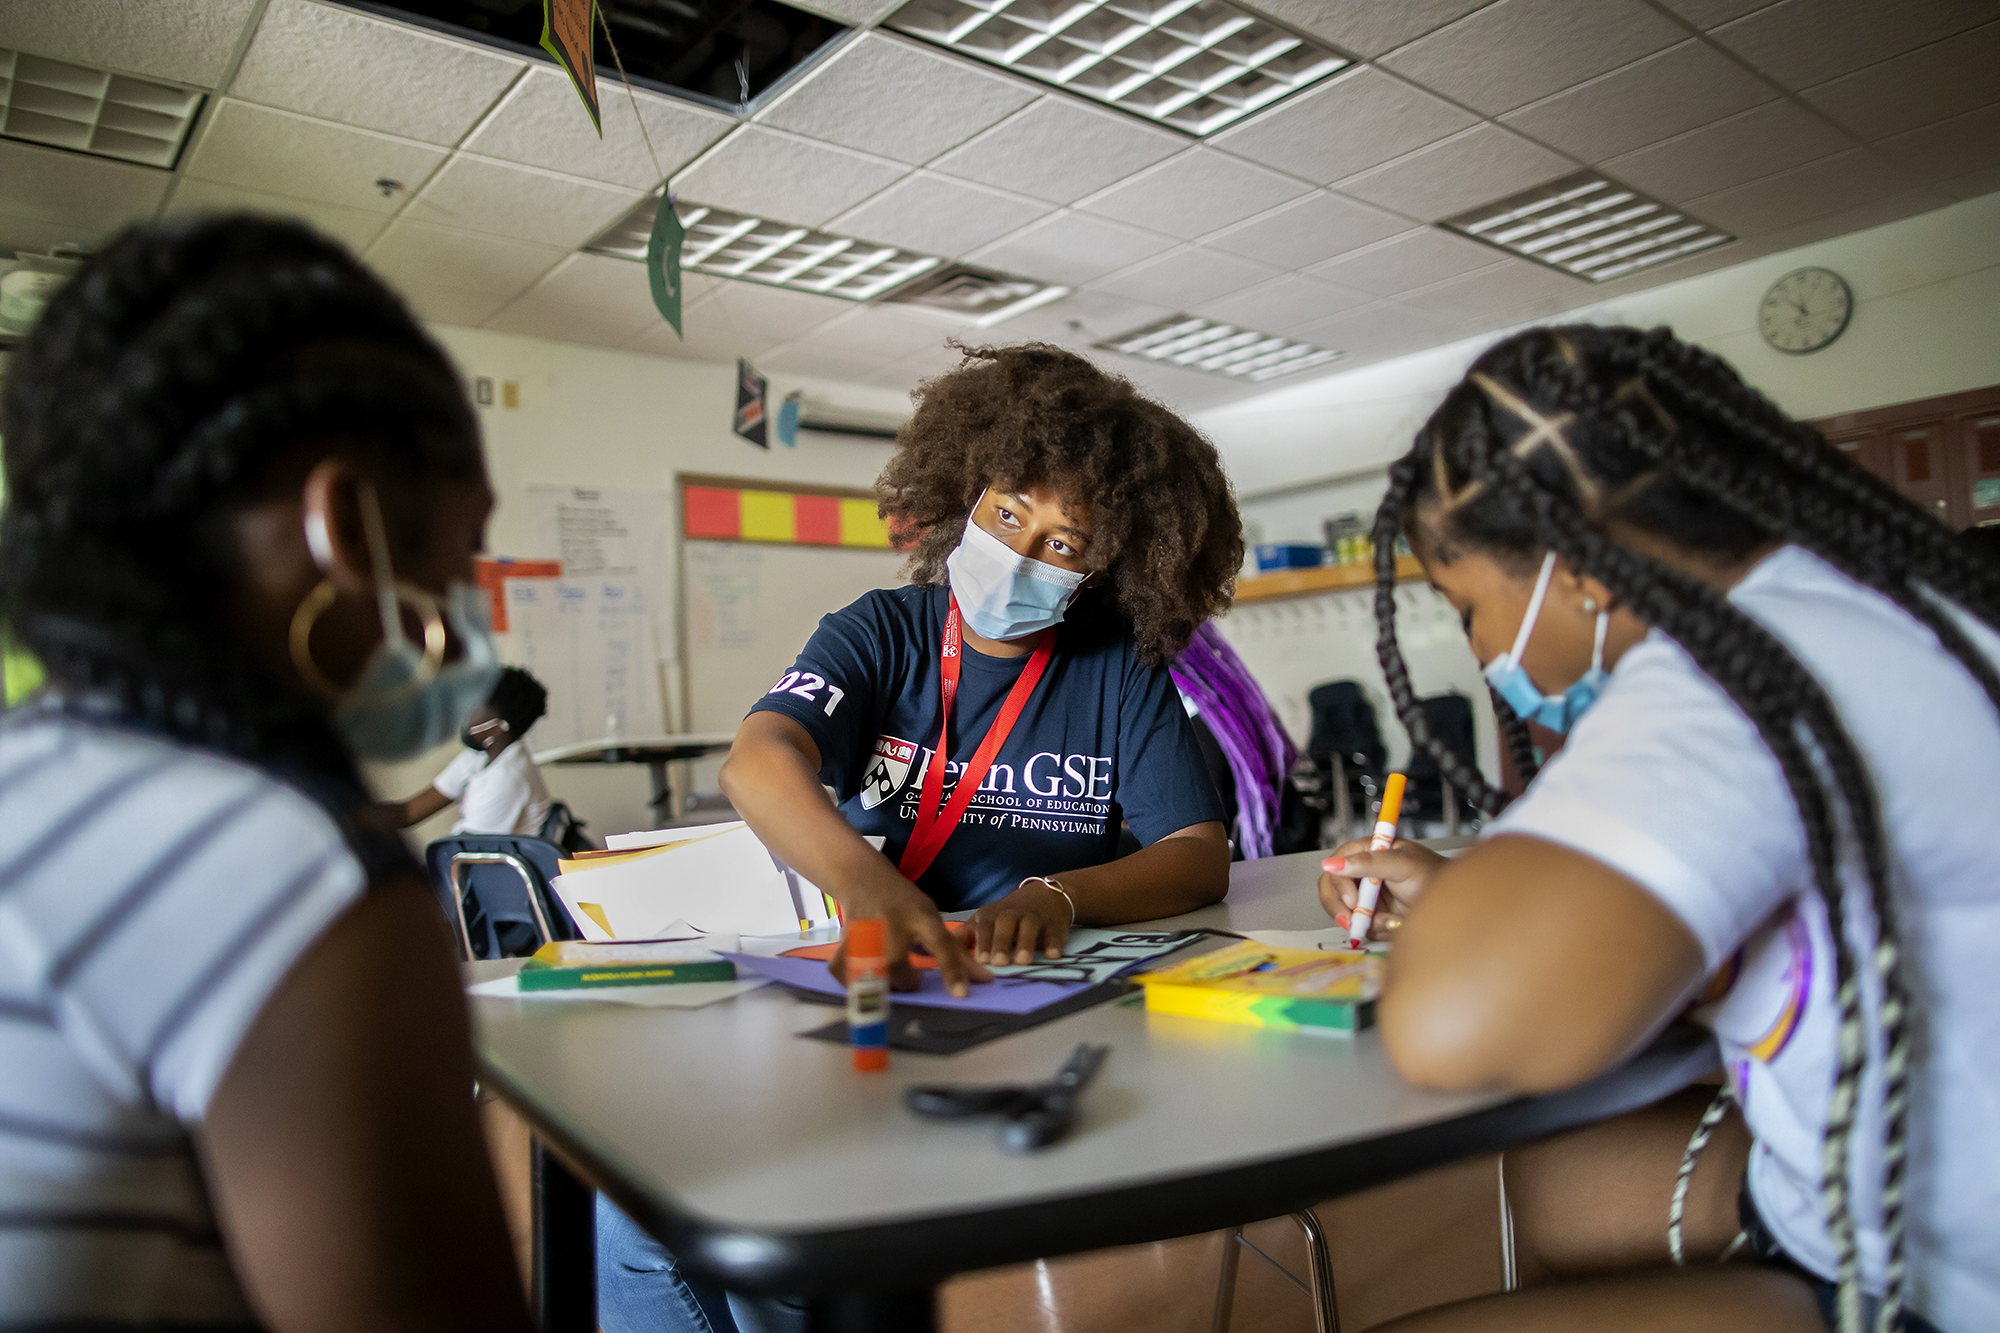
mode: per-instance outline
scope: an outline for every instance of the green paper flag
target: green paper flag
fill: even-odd
[[[682,277],[681,258],[686,231],[678,218],[671,195],[663,195],[649,237],[646,264],[651,293],[655,306],[680,337],[684,338],[682,323]]]
[[[592,38],[597,0],[543,0],[544,24],[539,44],[569,76],[598,134],[602,138],[601,118],[594,67],[594,55]]]

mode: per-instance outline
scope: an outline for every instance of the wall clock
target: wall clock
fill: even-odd
[[[1853,297],[1847,284],[1837,273],[1822,267],[1805,267],[1784,275],[1771,286],[1760,301],[1756,324],[1765,341],[1775,349],[1792,354],[1806,354],[1822,349],[1837,339],[1847,326],[1853,311]]]

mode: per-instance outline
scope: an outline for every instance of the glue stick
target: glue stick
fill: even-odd
[[[888,1066],[888,965],[885,921],[878,919],[859,919],[846,922],[847,1017],[854,1069],[865,1072],[885,1071]]]

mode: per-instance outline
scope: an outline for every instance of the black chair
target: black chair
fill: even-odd
[[[1335,826],[1332,846],[1356,833],[1353,827],[1357,810],[1364,815],[1374,807],[1387,766],[1387,752],[1377,724],[1375,711],[1358,681],[1346,680],[1325,683],[1312,689],[1307,696],[1313,722],[1305,752],[1321,774],[1326,807]]]
[[[1462,821],[1479,818],[1481,812],[1464,799],[1440,773],[1429,752],[1413,747],[1408,769],[1408,784],[1402,818],[1409,821],[1443,822],[1447,836],[1457,836]],[[1470,698],[1454,691],[1419,699],[1419,706],[1434,735],[1455,751],[1476,763],[1474,712]]]
[[[425,851],[434,891],[467,961],[523,956],[554,940],[581,938],[581,934],[551,887],[562,851],[552,843],[523,835],[464,834],[434,840]]]

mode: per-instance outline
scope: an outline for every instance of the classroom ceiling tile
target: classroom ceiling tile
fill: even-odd
[[[869,32],[852,41],[808,73],[756,117],[759,122],[906,163],[921,164],[958,145],[1034,100],[1040,94],[1024,81],[990,73],[970,63],[879,32]]]
[[[1297,336],[1314,345],[1348,353],[1340,368],[1362,361],[1373,361],[1442,342],[1448,338],[1449,325],[1438,317],[1394,302],[1380,301],[1304,327]]]
[[[462,153],[453,156],[409,203],[405,217],[568,248],[581,247],[631,207],[640,193]]]
[[[628,350],[675,359],[728,364],[740,357],[754,360],[783,342],[783,336],[737,329],[724,325],[720,309],[708,301],[683,308],[684,336],[677,336],[672,328],[663,321],[642,331],[624,346]]]
[[[1290,269],[1298,269],[1403,231],[1409,226],[1405,218],[1323,191],[1272,210],[1202,239],[1205,246]]]
[[[1323,281],[1293,273],[1210,301],[1195,302],[1189,312],[1259,332],[1296,336],[1301,328],[1371,303],[1372,296]]]
[[[1174,244],[1170,238],[1083,213],[1065,210],[1033,223],[993,244],[972,252],[968,257],[972,262],[1044,281],[1074,285],[1084,283],[1164,251]]]
[[[703,302],[705,317],[713,318],[721,328],[740,331],[750,335],[770,335],[780,341],[798,337],[855,308],[852,303],[835,298],[743,281],[718,281],[714,294]]]
[[[1215,136],[1214,146],[1321,184],[1364,170],[1478,123],[1475,115],[1379,70],[1364,66],[1341,74]]]
[[[368,211],[395,214],[447,157],[441,148],[224,98],[181,167],[186,176]],[[387,195],[374,184],[379,178],[400,182],[402,188]]]
[[[1805,90],[1802,98],[1848,130],[1867,140],[1884,138],[1987,105],[2000,98],[1993,71],[2000,63],[2000,22],[1996,22]]]
[[[1880,141],[1873,146],[1880,152],[1927,181],[1942,181],[2000,164],[2000,102],[1972,112]]]
[[[1534,302],[1551,309],[1565,308],[1593,299],[1591,284],[1526,261],[1503,257],[1499,264],[1399,294],[1395,301],[1448,321],[1479,322]]]
[[[1683,203],[1700,194],[1713,193],[1858,146],[1858,142],[1792,102],[1782,101],[1767,104],[1603,163],[1605,174],[1668,202]]]
[[[695,163],[673,177],[673,190],[680,196],[713,206],[796,224],[819,226],[883,189],[908,172],[906,166],[762,126],[746,125],[734,131]]]
[[[457,229],[405,217],[394,220],[364,255],[366,261],[396,285],[414,284],[439,286],[507,298],[517,295],[568,253],[564,248]]]
[[[1407,231],[1380,243],[1313,267],[1309,273],[1349,288],[1384,297],[1493,265],[1505,257],[1490,247],[1462,238],[1440,228],[1427,227]]]
[[[231,97],[447,147],[457,143],[498,100],[524,68],[522,59],[311,0],[271,0],[230,88]]]
[[[1091,107],[1064,96],[1048,95],[937,160],[932,166],[947,174],[1057,203],[1067,204],[1185,149],[1189,140],[1168,130],[1153,128],[1116,112]]]
[[[132,0],[8,0],[0,6],[0,46],[205,88],[215,88],[224,75],[244,29],[258,7],[258,0],[203,0],[199,3],[136,3]]]
[[[1099,350],[1090,353],[1090,359],[1107,371],[1128,378],[1144,394],[1179,414],[1189,415],[1250,397],[1268,390],[1272,386],[1225,376],[1189,370],[1147,359]]]
[[[621,85],[607,84],[601,88],[603,136],[594,131],[566,75],[538,63],[530,68],[493,113],[463,146],[475,154],[648,191],[715,143],[737,123],[733,117],[681,100],[638,90],[629,98]],[[644,134],[631,106],[636,99],[644,125]],[[653,154],[657,152],[660,170],[655,170]]]
[[[8,216],[10,230],[0,238],[0,248],[47,248],[47,244],[67,242],[97,243],[126,223],[152,218],[172,178],[165,171],[0,139],[0,213]]]
[[[758,368],[763,371],[835,381],[854,381],[882,368],[882,358],[846,352],[803,341],[791,341],[763,354],[759,359]]]
[[[1939,181],[1935,188],[1953,200],[1962,201],[1978,198],[2000,191],[2000,167],[1994,167]]]
[[[860,26],[869,24],[885,15],[904,0],[785,0],[792,6],[821,14],[851,25]]]
[[[1512,194],[1576,169],[1574,162],[1495,125],[1482,124],[1398,159],[1336,183],[1339,192],[1422,221],[1434,221]]]
[[[1052,212],[1052,205],[928,172],[915,172],[834,220],[829,227],[836,232],[942,257],[957,258]]]
[[[651,323],[665,323],[653,305],[644,267],[630,261],[579,252],[570,256],[484,324],[489,329],[565,341],[612,347],[623,347]]]
[[[1178,309],[1187,309],[1280,275],[1277,268],[1198,246],[1184,246],[1092,284],[1095,290]]]
[[[1702,41],[1690,40],[1620,69],[1531,104],[1501,118],[1505,124],[1585,162],[1598,162],[1778,98],[1778,90]]]
[[[1379,63],[1453,100],[1488,115],[1497,115],[1638,59],[1686,38],[1685,29],[1640,0],[1597,0],[1582,6],[1571,0],[1500,0],[1392,53]]]
[[[1711,29],[1758,10],[1770,7],[1776,0],[1658,0],[1664,7],[1695,26],[1704,30]]]
[[[1788,89],[1804,89],[2000,18],[2000,4],[1992,0],[1844,0],[1783,0],[1714,30],[1711,37]]]
[[[1311,190],[1305,183],[1205,147],[1197,147],[1136,174],[1077,205],[1081,209],[1189,240],[1300,197]]]
[[[976,343],[986,332],[971,324],[926,318],[906,307],[886,306],[861,306],[817,326],[796,341],[882,361],[901,360],[942,346],[953,336]]]
[[[1371,58],[1405,44],[1486,4],[1490,0],[1398,0],[1394,3],[1383,3],[1379,0],[1256,0],[1249,6],[1363,58]]]
[[[1062,299],[1018,315],[987,331],[984,340],[999,343],[1042,341],[1079,350],[1110,337],[1144,327],[1174,313],[1174,309],[1100,291],[1081,289]]]
[[[1823,215],[1833,213],[1906,189],[1913,183],[1909,173],[1871,151],[1858,148],[1726,190],[1687,200],[1688,213],[1740,237],[1753,237]]]
[[[428,323],[478,328],[509,303],[509,296],[428,283],[407,281],[394,284],[396,291],[419,319]]]
[[[376,238],[390,219],[381,213],[282,196],[183,176],[177,181],[165,210],[168,215],[246,211],[302,220],[329,237],[339,241],[359,255]]]

